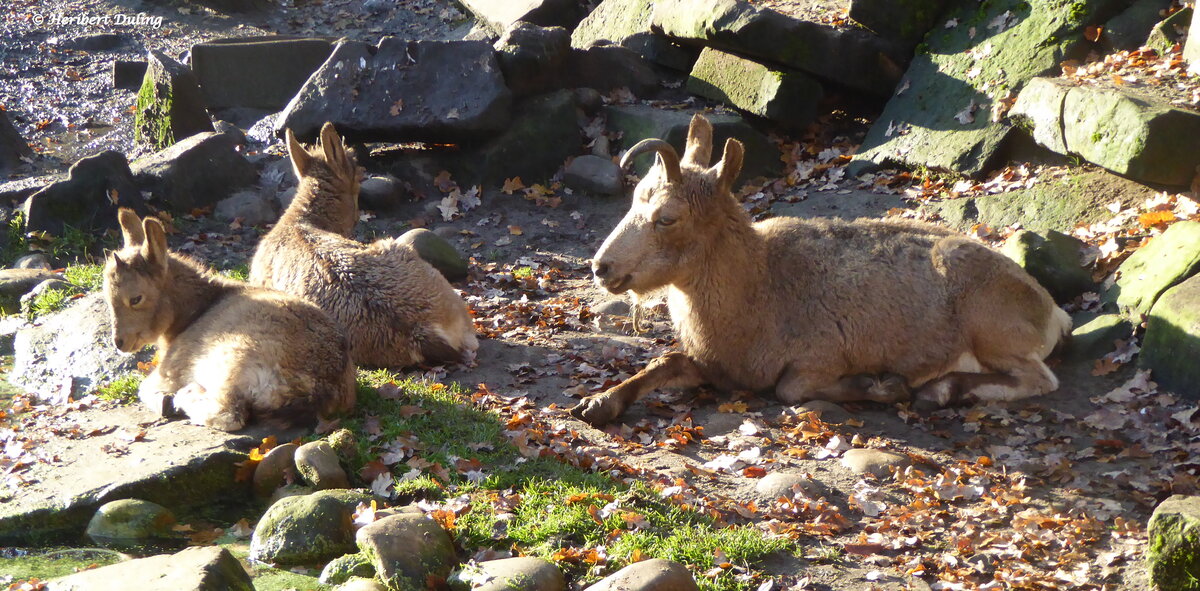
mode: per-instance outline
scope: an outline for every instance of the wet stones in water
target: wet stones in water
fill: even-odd
[[[96,569],[87,570],[65,577],[51,581],[49,587],[58,591],[123,591],[133,588],[143,591],[205,591],[209,590],[236,591],[253,591],[254,587],[250,576],[235,557],[225,548],[209,546],[188,548],[175,554],[168,554],[127,561]]]
[[[161,204],[174,211],[189,212],[193,209],[214,205],[240,188],[252,185],[258,178],[257,170],[239,151],[246,138],[239,132],[207,132],[193,135],[164,150],[135,160],[131,167],[139,186]]]
[[[349,484],[347,476],[340,464],[336,453],[330,444],[325,441],[313,441],[300,446],[295,452],[295,464],[296,468],[307,483],[317,490],[347,488]]]
[[[585,591],[698,591],[698,587],[688,569],[677,562],[660,559],[651,559],[632,564],[588,587]]]
[[[518,97],[547,91],[556,87],[562,73],[562,68],[570,51],[570,33],[562,27],[542,27],[525,22],[517,22],[508,28],[494,46],[499,64],[508,85]]]
[[[876,449],[860,449],[847,450],[842,456],[841,464],[849,469],[857,475],[871,474],[877,477],[885,477],[892,473],[893,469],[902,469],[912,463],[910,459],[906,454]]]
[[[177,523],[174,515],[164,507],[151,502],[135,499],[126,499],[107,503],[98,509],[89,523],[86,532],[89,538],[101,546],[125,551],[156,546],[182,546],[185,542],[171,529]]]
[[[446,579],[456,562],[453,544],[447,532],[435,521],[427,516],[410,513],[401,513],[375,521],[361,528],[356,535],[357,546],[370,558],[380,579],[393,589],[422,589],[430,575]]]
[[[9,119],[8,112],[0,109],[0,173],[15,169],[23,163],[23,159],[29,159],[33,158],[33,153],[27,142],[20,134]]]
[[[375,569],[370,560],[362,553],[344,555],[331,561],[323,568],[318,581],[324,585],[338,585],[346,582],[355,577],[372,578],[375,574]]]
[[[566,587],[564,576],[556,565],[544,559],[531,557],[517,557],[489,561],[470,565],[452,575],[448,582],[452,591],[563,591]]]
[[[400,243],[408,245],[414,249],[418,255],[445,276],[447,280],[453,282],[465,279],[468,274],[468,263],[449,242],[436,234],[424,228],[418,228],[407,232],[398,239]]]
[[[584,155],[575,158],[565,167],[563,179],[565,184],[574,190],[609,196],[620,194],[623,187],[622,180],[623,176],[619,166],[610,159],[592,155]]]
[[[138,95],[135,113],[135,131],[137,141],[157,149],[162,149],[195,134],[213,130],[194,74],[185,66],[159,50],[150,50],[148,60],[148,68]]]
[[[253,479],[253,487],[256,496],[260,498],[268,498],[279,488],[287,484],[291,484],[298,480],[294,459],[298,446],[293,443],[286,443],[277,446],[268,451],[255,468]]]
[[[66,226],[92,233],[100,233],[107,229],[117,227],[116,214],[118,207],[130,207],[140,215],[148,214],[149,210],[135,182],[128,162],[123,154],[115,151],[108,151],[81,159],[71,166],[65,179],[49,184],[29,196],[23,206],[26,217],[26,232],[43,231],[55,236],[62,236]]]
[[[358,503],[369,503],[373,498],[370,493],[348,490],[327,490],[305,495],[282,498],[270,506],[258,523],[251,540],[250,555],[251,560],[282,565],[318,564],[355,551],[353,515]]]

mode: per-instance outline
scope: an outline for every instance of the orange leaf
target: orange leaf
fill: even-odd
[[[501,191],[509,195],[513,194],[514,192],[526,188],[519,176],[511,178],[505,180]]]
[[[744,477],[753,478],[760,478],[764,477],[767,473],[765,469],[760,466],[747,466],[742,472]]]
[[[1140,214],[1138,218],[1139,224],[1146,228],[1169,223],[1176,220],[1175,214],[1171,211],[1154,211]]]
[[[1097,25],[1085,27],[1084,36],[1088,41],[1095,42],[1099,40],[1104,29],[1102,26]]]

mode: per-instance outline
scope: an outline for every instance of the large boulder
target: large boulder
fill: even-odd
[[[1161,55],[1169,54],[1176,44],[1185,43],[1190,25],[1193,20],[1194,10],[1186,6],[1156,24],[1151,30],[1146,40],[1145,45],[1153,49]]]
[[[141,215],[150,213],[135,182],[128,162],[122,153],[114,151],[107,151],[79,160],[69,168],[66,178],[50,184],[30,194],[23,203],[26,232],[43,231],[55,236],[62,236],[67,226],[80,230],[98,233],[117,226],[116,215],[119,207],[129,207]]]
[[[715,100],[795,129],[801,129],[815,119],[824,92],[819,82],[801,72],[780,70],[716,49],[706,48],[701,53],[691,72],[687,87],[691,93]]]
[[[151,50],[148,55],[148,67],[139,92],[135,109],[135,131],[137,141],[162,150],[178,141],[195,134],[213,130],[196,77],[187,67],[158,50]]]
[[[696,54],[652,31],[652,14],[654,2],[650,0],[604,0],[585,18],[571,34],[571,46],[581,50],[606,42],[623,46],[658,64],[682,71],[689,71]]]
[[[1171,0],[1136,0],[1126,9],[1105,23],[1100,41],[1105,47],[1120,50],[1135,50],[1144,45],[1152,28],[1161,20],[1161,13],[1171,5]]]
[[[1162,591],[1195,591],[1197,587],[1195,581],[1200,580],[1200,505],[1200,496],[1173,495],[1159,504],[1154,511],[1148,525],[1149,538],[1146,555],[1150,585]]]
[[[14,384],[47,399],[64,400],[69,395],[78,398],[113,378],[135,370],[139,361],[144,362],[151,360],[152,353],[145,351],[133,356],[117,350],[112,342],[112,330],[109,306],[102,293],[92,293],[78,300],[64,310],[39,319],[39,324],[22,329],[16,334],[13,368],[7,379]]]
[[[949,1],[944,0],[850,0],[848,14],[850,18],[883,37],[897,41],[911,47],[917,44],[938,21]]]
[[[524,22],[517,22],[507,29],[494,46],[499,64],[508,86],[516,96],[524,96],[550,90],[556,87],[562,75],[562,69],[570,50],[570,33],[562,27],[542,27]]]
[[[286,106],[313,73],[328,59],[333,47],[329,40],[319,39],[261,37],[257,38],[238,38],[210,41],[192,46],[190,63],[197,79],[204,99],[209,108],[246,107],[276,111]]]
[[[1043,234],[1026,230],[1020,230],[1009,237],[1001,248],[1001,252],[1016,262],[1046,288],[1058,303],[1064,303],[1095,287],[1089,272],[1081,266],[1081,252],[1084,244],[1074,237],[1052,230]]]
[[[1077,320],[1069,341],[1068,354],[1072,359],[1081,360],[1098,358],[1114,350],[1116,339],[1127,340],[1133,331],[1133,325],[1126,316],[1113,313],[1095,315],[1094,317]]]
[[[6,110],[0,109],[0,174],[10,171],[20,166],[24,159],[32,158],[33,153],[28,144],[13,125]]]
[[[646,105],[636,105],[606,106],[605,111],[609,130],[621,133],[622,148],[627,149],[643,139],[658,138],[666,140],[682,153],[693,111],[679,111],[659,109]],[[780,162],[778,151],[765,136],[749,125],[739,115],[709,113],[705,115],[714,126],[714,161],[720,158],[726,139],[732,137],[741,141],[746,149],[743,171],[739,178],[745,180],[760,176],[770,176],[778,171]],[[653,159],[643,158],[635,162],[633,168],[640,174],[645,174]]]
[[[569,53],[564,70],[563,86],[574,88],[591,88],[605,93],[620,88],[628,88],[636,97],[648,97],[657,90],[659,78],[647,61],[632,50],[618,45],[600,45],[582,49],[574,49]]]
[[[584,591],[698,591],[699,588],[687,568],[677,562],[661,559],[650,559],[632,564],[588,587]]]
[[[393,140],[450,143],[479,138],[504,129],[510,121],[511,93],[506,86],[492,46],[482,41],[408,41],[386,36],[376,47],[358,41],[343,41],[337,44],[329,58],[309,79],[278,119],[277,132],[291,128],[301,140],[312,141],[326,121],[334,123],[341,134],[357,141]]]
[[[757,7],[744,0],[660,0],[654,3],[653,25],[667,35],[685,42],[703,44],[765,60],[807,72],[874,95],[885,96],[892,91],[908,59],[909,52],[900,44],[886,40],[860,28],[838,27],[794,18],[769,9]]]
[[[235,193],[238,189],[253,184],[258,178],[257,169],[241,154],[245,139],[239,132],[207,132],[194,135],[176,143],[169,148],[136,160],[130,165],[138,185],[163,207],[178,212],[189,213],[192,209],[212,206]]]
[[[211,546],[189,548],[174,554],[167,554],[126,561],[100,568],[82,571],[72,575],[50,581],[47,588],[56,591],[125,591],[133,587],[141,591],[253,591],[254,587],[250,576],[235,557],[227,549]]]
[[[356,551],[353,515],[358,503],[369,503],[373,497],[368,493],[350,490],[325,490],[309,494],[284,497],[272,504],[257,524],[251,540],[250,559],[280,565],[318,564]]]
[[[528,99],[521,104],[510,125],[500,134],[475,150],[463,154],[460,160],[464,176],[486,186],[499,186],[508,178],[518,176],[530,183],[549,179],[562,165],[567,157],[580,153],[582,137],[576,119],[575,95],[567,89]]]
[[[378,578],[394,591],[420,591],[427,588],[427,581],[430,576],[446,579],[457,562],[453,543],[448,533],[433,519],[422,514],[403,512],[382,518],[361,528],[355,536],[358,546],[374,565]]]
[[[583,15],[580,9],[580,3],[575,0],[462,0],[462,4],[484,25],[497,35],[501,34],[516,22],[521,21],[542,26],[559,26],[569,29],[574,28]]]
[[[1057,72],[1059,63],[1083,42],[1084,28],[1120,5],[1120,0],[1077,2],[1070,0],[999,0],[985,4],[962,4],[945,15],[955,26],[937,26],[931,31],[875,125],[869,131],[850,171],[853,176],[884,163],[954,171],[973,176],[980,175],[996,164],[999,152],[1014,129],[1009,122],[994,115],[1003,111],[1000,102],[1010,99],[1035,77]]]
[[[1103,295],[1102,300],[1106,306],[1133,317],[1150,312],[1155,303],[1164,292],[1200,271],[1200,222],[1186,221],[1173,224],[1162,234],[1152,239],[1120,265],[1116,283]]]
[[[1171,392],[1196,400],[1200,400],[1200,319],[1200,276],[1195,276],[1168,290],[1161,296],[1151,309],[1139,359],[1139,366],[1151,369],[1153,377],[1158,384]]]

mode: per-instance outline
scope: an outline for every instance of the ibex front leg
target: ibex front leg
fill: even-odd
[[[570,410],[572,415],[595,426],[601,426],[619,417],[626,408],[649,392],[659,388],[690,388],[706,383],[699,370],[690,358],[683,353],[672,352],[652,360],[645,368],[624,382],[602,393],[585,398],[577,405]]]

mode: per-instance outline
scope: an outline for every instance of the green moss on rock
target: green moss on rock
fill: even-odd
[[[1200,222],[1186,221],[1173,224],[1161,235],[1154,238],[1128,258],[1118,269],[1118,280],[1103,296],[1102,301],[1110,308],[1135,316],[1149,313],[1157,300],[1164,292],[1200,271]]]
[[[363,491],[341,490],[327,490],[305,495],[286,497],[279,500],[270,507],[257,524],[251,542],[250,559],[258,561],[282,565],[317,564],[355,551],[353,513],[359,503],[372,501],[372,495]]]
[[[1139,366],[1153,370],[1153,377],[1164,389],[1194,399],[1200,399],[1200,276],[1196,276],[1168,290],[1160,297],[1151,310],[1139,360]]]
[[[1180,495],[1174,495],[1161,503],[1155,510],[1149,522],[1149,542],[1146,556],[1151,584],[1161,591],[1200,591],[1200,497]]]

